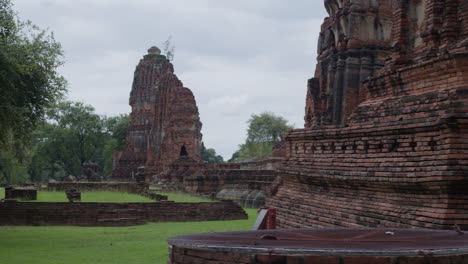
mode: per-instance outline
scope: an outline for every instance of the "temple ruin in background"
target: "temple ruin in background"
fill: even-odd
[[[177,160],[182,156],[188,157],[197,162],[202,162],[201,153],[202,149],[201,144],[202,137],[201,130],[202,125],[199,118],[198,108],[191,90],[184,87],[182,83],[174,73],[173,66],[157,47],[151,47],[146,55],[140,61],[135,70],[133,83],[129,102],[132,109],[127,135],[127,145],[124,151],[114,153],[114,166],[110,177],[110,181],[133,181],[138,167],[145,166],[147,178],[168,169],[170,164]]]

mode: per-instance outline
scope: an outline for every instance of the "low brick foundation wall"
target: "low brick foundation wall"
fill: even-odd
[[[272,170],[201,170],[188,177],[185,178],[183,183],[187,192],[193,193],[210,194],[217,193],[223,189],[248,190],[260,190],[264,191],[272,184],[276,177],[277,173]]]
[[[47,203],[45,202],[18,202],[15,200],[3,200],[0,204],[0,225],[66,225],[89,226],[125,226],[141,224],[148,222],[166,222],[170,221],[177,222],[202,221],[247,219],[248,216],[242,208],[231,201],[192,203],[159,202],[155,203],[78,203],[56,202]]]
[[[257,159],[240,163],[240,169],[243,170],[276,170],[282,163],[285,159],[282,157],[267,157],[269,158]]]

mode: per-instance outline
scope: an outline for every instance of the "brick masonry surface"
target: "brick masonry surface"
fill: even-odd
[[[171,251],[172,256],[168,263],[173,264],[201,263],[206,264],[299,264],[450,264],[464,264],[468,263],[468,254],[457,254],[434,256],[421,254],[420,256],[408,256],[403,254],[398,256],[389,256],[381,255],[377,256],[353,255],[316,255],[308,254],[308,255],[280,253],[258,253],[238,252],[231,250],[209,250],[178,247],[173,247]]]
[[[231,201],[192,203],[159,202],[151,203],[100,203],[42,202],[19,202],[15,200],[2,200],[0,203],[0,225],[65,225],[88,226],[125,226],[141,224],[148,222],[180,222],[199,221],[230,220],[247,219],[247,215],[243,209]]]
[[[145,166],[147,181],[152,181],[152,176],[169,168],[169,164],[175,161],[181,156],[189,156],[197,162],[202,162],[201,155],[202,148],[201,143],[202,138],[201,129],[202,125],[199,118],[198,108],[193,94],[190,89],[183,87],[182,83],[174,73],[174,68],[172,64],[165,56],[160,54],[158,47],[152,47],[136,67],[129,102],[132,109],[129,126],[127,132],[127,145],[124,151],[114,153],[114,167],[110,177],[111,181],[133,181],[137,167]]]
[[[330,16],[324,21],[320,35],[318,61],[315,77],[309,80],[306,100],[305,129],[292,130],[286,135],[287,161],[278,169],[282,184],[275,195],[267,200],[267,205],[277,209],[277,224],[283,228],[312,227],[397,227],[450,229],[456,224],[468,230],[468,1],[448,0],[414,0],[344,1],[326,0],[325,5]]]
[[[9,186],[5,188],[5,199],[10,199],[29,200],[36,200],[37,198],[37,189],[34,189],[30,187],[29,188],[25,188]]]

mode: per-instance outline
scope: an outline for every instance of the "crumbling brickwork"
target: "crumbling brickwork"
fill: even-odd
[[[383,67],[385,59],[388,55],[388,49],[390,45],[392,26],[392,10],[389,1],[341,1],[336,0],[332,1],[325,1],[325,6],[330,15],[323,23],[318,43],[318,63],[316,69],[315,77],[308,81],[305,123],[306,128],[322,125],[339,125],[343,123],[344,115],[351,113],[358,103],[360,83]]]
[[[252,160],[248,162],[238,163],[221,163],[209,164],[199,163],[188,157],[180,157],[177,161],[171,164],[169,170],[158,175],[157,174],[158,182],[164,183],[163,189],[170,190],[174,189],[200,195],[215,197],[219,199],[231,199],[243,206],[259,208],[264,205],[266,195],[271,195],[273,183],[277,177],[276,170],[285,159],[281,157],[273,157],[262,159]]]
[[[200,170],[189,176],[184,178],[184,182],[185,190],[192,193],[207,194],[217,193],[223,189],[265,190],[274,180],[276,176],[276,172],[273,170],[214,170],[209,169],[205,170]]]
[[[169,164],[175,161],[181,156],[189,156],[197,162],[201,162],[201,124],[194,96],[188,88],[183,87],[182,83],[174,73],[173,66],[167,58],[160,54],[160,50],[156,47],[152,47],[136,67],[129,103],[132,109],[127,135],[127,145],[125,151],[114,154],[114,167],[109,180],[116,181],[133,181],[137,167],[145,166],[146,170],[147,180],[150,181],[152,176],[169,168]]]
[[[230,201],[195,203],[157,202],[151,203],[83,203],[77,202],[73,203],[65,202],[48,203],[42,202],[18,202],[14,200],[5,200],[0,203],[0,225],[66,225],[89,226],[124,226],[142,224],[149,222],[182,222],[197,221],[230,220],[247,219],[247,215],[243,209],[239,206]]]
[[[448,0],[386,0],[372,1],[326,0],[325,4],[330,15],[322,26],[317,69],[314,79],[309,80],[306,104],[305,129],[292,130],[285,138],[289,157],[279,171],[283,183],[275,196],[267,200],[268,205],[277,209],[277,222],[280,227],[322,227],[331,226],[354,227],[370,226],[374,227],[451,228],[455,224],[468,229],[468,115],[468,1]],[[338,57],[336,67],[329,64]],[[356,54],[360,54],[361,62],[357,63]]]
[[[9,186],[5,188],[5,199],[9,199],[28,200],[37,200],[37,189],[30,187],[19,187]]]

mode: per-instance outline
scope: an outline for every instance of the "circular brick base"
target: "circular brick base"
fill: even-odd
[[[224,263],[242,263],[297,264],[301,263],[334,264],[430,264],[468,264],[468,234],[461,234],[454,231],[446,230],[385,229],[296,229],[268,230],[221,233],[209,233],[175,237],[168,240],[171,249],[170,264],[199,263],[215,264]]]

